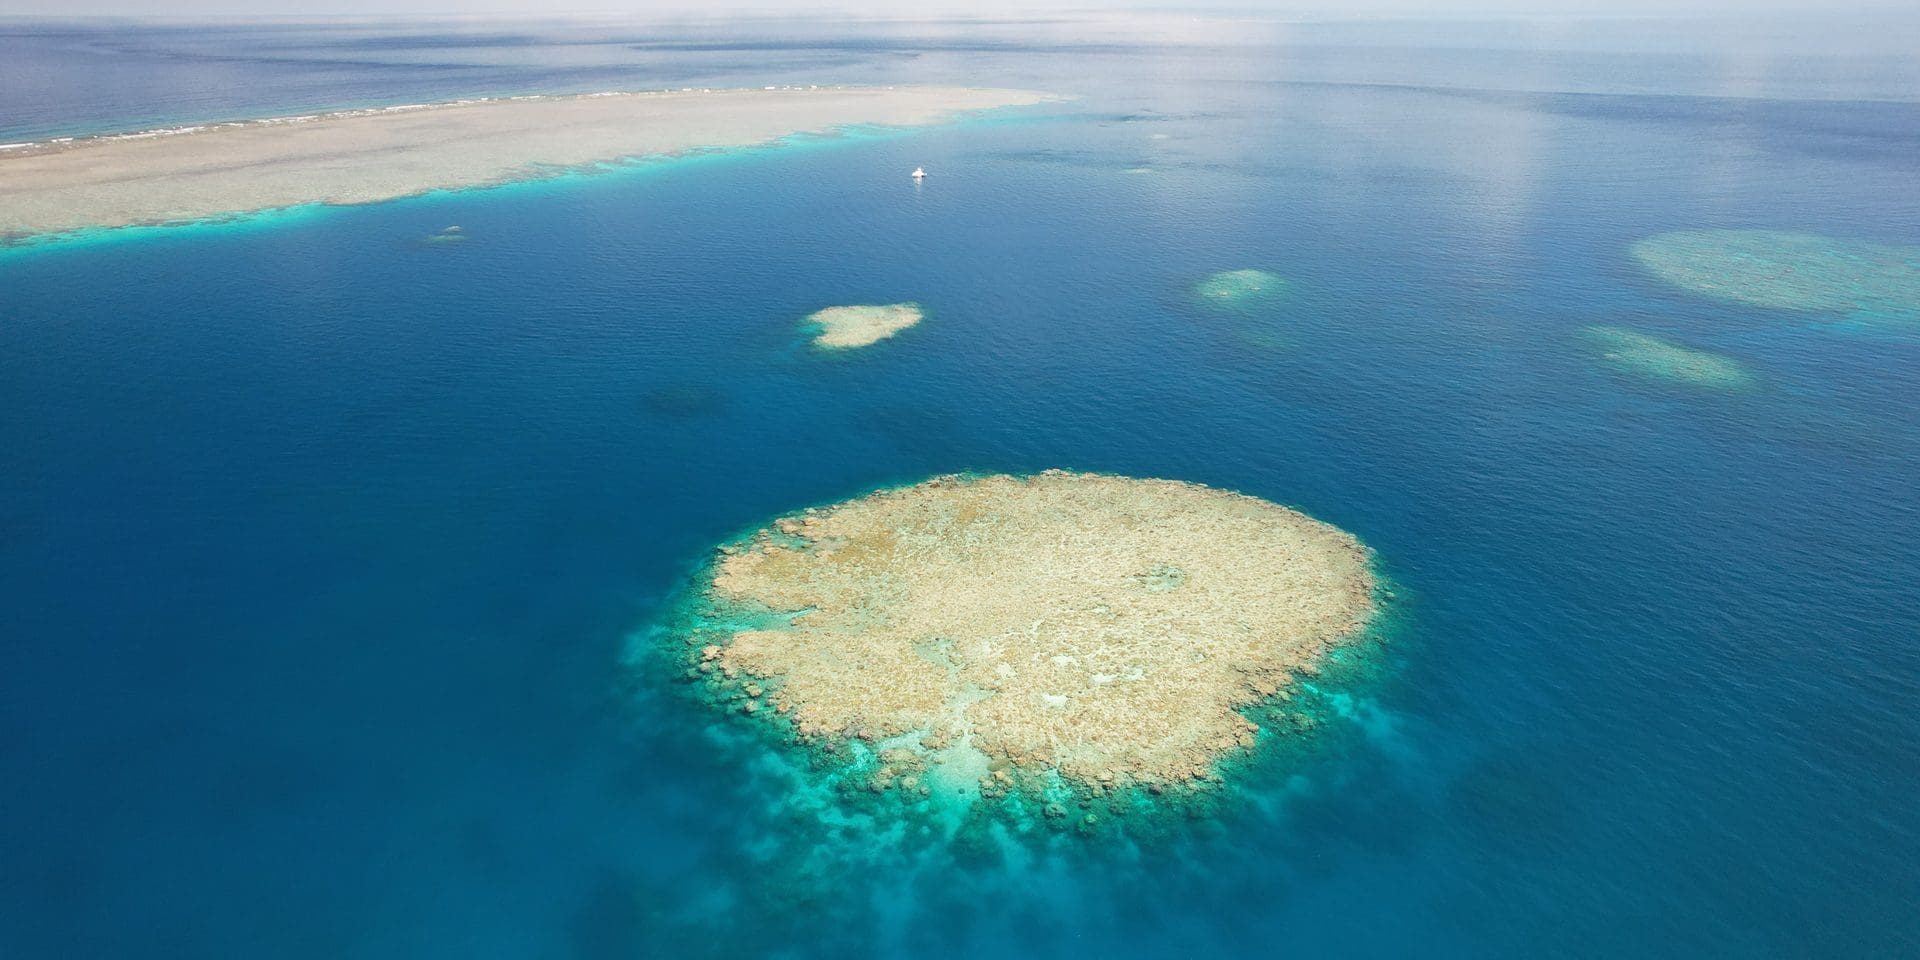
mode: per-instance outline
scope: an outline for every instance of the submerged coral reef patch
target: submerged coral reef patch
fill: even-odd
[[[1279,298],[1287,292],[1288,280],[1272,273],[1255,269],[1242,269],[1212,274],[1195,285],[1194,292],[1202,301],[1227,306],[1246,306]]]
[[[1754,230],[1697,230],[1666,233],[1639,241],[1632,246],[1632,256],[1653,275],[1695,293],[1727,301],[1779,309],[1804,311],[1892,313],[1920,323],[1920,246],[1893,245],[1802,233]]]
[[[1287,698],[1296,676],[1315,673],[1334,646],[1358,634],[1373,616],[1375,582],[1367,549],[1345,531],[1265,500],[1184,482],[1050,471],[1032,476],[946,476],[787,516],[721,548],[701,579],[697,611],[670,632],[684,645],[685,670],[731,711],[764,720],[832,765],[865,757],[870,789],[967,800],[1025,789],[1032,794],[1185,788],[1216,777],[1220,763],[1254,745],[1258,728],[1246,712]]]
[[[1582,329],[1582,338],[1605,365],[1625,372],[1658,380],[1719,389],[1744,389],[1754,385],[1755,378],[1744,365],[1731,357],[1686,347],[1652,336],[1620,327],[1602,325]]]
[[[919,306],[913,302],[887,305],[862,305],[831,307],[808,315],[805,324],[816,331],[813,342],[816,346],[829,349],[846,349],[866,346],[890,337],[921,322],[923,314]]]

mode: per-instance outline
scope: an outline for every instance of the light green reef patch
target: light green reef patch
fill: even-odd
[[[1270,272],[1254,269],[1243,269],[1212,274],[1195,285],[1194,292],[1202,301],[1223,306],[1243,308],[1277,300],[1288,292],[1289,282],[1285,279]]]
[[[1747,389],[1755,385],[1756,379],[1739,361],[1723,355],[1689,348],[1655,337],[1616,326],[1590,326],[1582,330],[1582,339],[1607,366],[1635,375],[1657,380],[1723,390]]]
[[[1632,246],[1632,256],[1653,275],[1691,292],[1721,300],[1785,310],[1861,313],[1895,317],[1920,324],[1920,246],[1895,245],[1801,233],[1753,230],[1698,230],[1667,233],[1641,240]]]

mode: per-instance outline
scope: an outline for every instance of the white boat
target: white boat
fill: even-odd
[[[917,181],[922,180],[927,176],[923,168],[916,167],[910,176]]]

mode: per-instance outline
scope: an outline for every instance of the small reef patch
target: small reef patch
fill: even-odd
[[[1278,299],[1286,295],[1289,284],[1287,280],[1273,273],[1255,269],[1242,269],[1212,274],[1194,285],[1194,294],[1204,302],[1231,307],[1248,307]]]
[[[1636,242],[1631,255],[1653,275],[1691,292],[1721,300],[1776,309],[1889,316],[1920,325],[1920,246],[1893,245],[1794,232],[1747,230],[1700,230],[1665,233]]]
[[[837,350],[863,347],[894,336],[901,331],[919,324],[925,315],[916,303],[899,303],[887,305],[861,305],[833,307],[815,312],[806,318],[805,324],[816,333],[812,341],[818,347]]]
[[[1185,482],[1051,471],[1029,476],[946,476],[796,513],[720,547],[663,637],[707,700],[804,749],[845,793],[896,796],[903,805],[942,810],[955,827],[988,808],[1014,803],[1033,821],[1072,816],[1084,831],[1101,819],[1085,802],[1111,796],[1102,812],[1200,797],[1259,742],[1269,713],[1290,736],[1312,728],[1313,720],[1286,707],[1344,643],[1359,636],[1374,617],[1376,583],[1368,550],[1345,531],[1265,500]]]
[[[1722,390],[1739,390],[1753,387],[1757,379],[1739,361],[1723,355],[1689,348],[1652,336],[1620,327],[1603,325],[1584,328],[1581,332],[1582,339],[1600,361],[1612,368],[1638,376],[1668,382]]]
[[[462,227],[458,225],[451,225],[434,234],[428,235],[422,239],[422,243],[431,245],[457,243],[463,242],[468,238]]]

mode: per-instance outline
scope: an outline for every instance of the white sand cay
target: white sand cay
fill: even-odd
[[[184,221],[311,203],[351,204],[375,202],[431,191],[541,177],[599,162],[707,148],[763,144],[795,133],[822,133],[853,124],[908,126],[942,122],[964,112],[1048,101],[1049,95],[1023,91],[946,87],[894,87],[621,93],[481,100],[204,126],[146,134],[29,144],[0,152],[0,239],[86,229]]]

